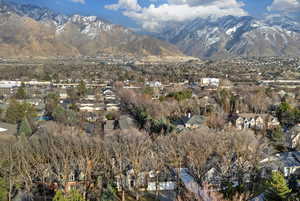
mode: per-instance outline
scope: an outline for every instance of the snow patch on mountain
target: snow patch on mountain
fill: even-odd
[[[183,51],[187,54],[193,56],[197,56],[203,58],[209,58],[222,55],[243,56],[250,56],[254,55],[261,56],[267,56],[300,55],[300,23],[289,18],[269,17],[265,19],[258,19],[248,16],[238,17],[228,16],[216,19],[196,19],[191,22],[178,26],[173,30],[171,28],[159,35],[160,38],[164,38],[178,46]]]

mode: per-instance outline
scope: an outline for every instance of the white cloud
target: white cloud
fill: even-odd
[[[116,10],[122,10],[123,14],[137,21],[145,29],[149,30],[154,31],[160,28],[169,22],[181,22],[186,20],[190,20],[194,19],[198,17],[203,18],[211,16],[218,17],[229,15],[240,16],[247,15],[246,11],[242,8],[244,4],[236,0],[168,0],[167,3],[156,6],[153,4],[147,7],[142,7],[138,4],[137,0],[119,0],[118,4],[109,5],[105,8]]]
[[[300,0],[273,0],[272,4],[268,7],[268,10],[271,11],[275,11],[284,12],[286,13],[300,11]]]
[[[85,4],[85,0],[71,0],[72,2],[77,3]]]
[[[139,5],[137,0],[119,0],[118,3],[105,6],[105,8],[113,10],[132,10],[137,11],[141,10],[141,9],[140,5]]]

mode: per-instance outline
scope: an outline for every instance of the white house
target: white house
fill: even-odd
[[[218,87],[220,83],[220,79],[216,78],[201,78],[200,83],[201,86],[209,86]]]
[[[9,88],[20,87],[21,85],[21,81],[13,81],[1,80],[0,83],[0,88]]]
[[[240,130],[245,129],[258,129],[260,130],[266,128],[273,128],[279,125],[280,125],[280,123],[277,118],[272,116],[268,114],[263,114],[245,113],[240,113],[242,114],[238,114],[237,118],[235,120],[235,124],[236,128]]]
[[[60,99],[67,99],[68,98],[68,94],[65,92],[60,92],[59,95]]]
[[[146,82],[146,85],[152,87],[161,87],[162,85],[162,83],[158,81],[149,81],[151,82]]]
[[[159,172],[151,171],[147,172],[147,171],[139,173],[137,177],[138,178],[135,178],[133,169],[129,169],[126,174],[127,175],[120,175],[116,177],[117,181],[117,187],[118,191],[122,191],[122,182],[126,187],[126,188],[130,190],[134,190],[135,188],[139,188],[140,191],[170,191],[175,190],[176,184],[175,176],[165,172]],[[156,181],[157,179],[158,177],[158,182]]]
[[[83,103],[79,105],[79,110],[83,112],[92,112],[101,111],[105,109],[104,106],[98,104],[88,103]]]

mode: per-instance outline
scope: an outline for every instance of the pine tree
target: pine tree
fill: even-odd
[[[66,123],[68,118],[66,112],[66,111],[62,106],[58,105],[54,110],[52,114],[55,121],[62,123]]]
[[[86,85],[84,81],[82,80],[81,80],[77,88],[77,92],[80,97],[85,96],[85,95],[87,91]]]
[[[20,116],[21,116],[19,108],[19,104],[15,99],[11,99],[9,103],[9,105],[6,112],[6,116],[5,118],[8,123],[10,123],[14,124],[18,122]]]
[[[281,127],[280,126],[276,128],[272,133],[271,139],[276,143],[279,144],[283,143],[284,137],[284,132],[283,132]]]
[[[7,195],[8,193],[7,188],[7,184],[3,178],[1,176],[0,179],[0,201],[7,201]]]
[[[73,190],[68,194],[67,199],[67,201],[86,201],[84,197],[83,197],[81,193],[75,190]]]
[[[113,201],[117,200],[116,191],[111,184],[109,184],[102,194],[100,200],[103,201]]]
[[[27,97],[25,89],[25,85],[23,82],[22,84],[18,89],[16,93],[16,98],[19,99],[25,99]]]
[[[58,190],[55,195],[53,199],[53,201],[67,201],[64,196],[62,191],[60,190]]]
[[[45,102],[46,106],[45,104],[46,115],[53,117],[51,116],[54,114],[52,114],[54,110],[59,104],[59,95],[55,93],[49,93],[45,98]]]
[[[18,132],[19,136],[22,132],[25,136],[29,137],[32,133],[33,132],[30,124],[27,118],[25,117],[22,121],[19,128]]]
[[[7,109],[5,118],[7,123],[15,124],[21,121],[22,121],[25,116],[30,120],[36,117],[37,115],[36,110],[34,107],[27,103],[20,103],[14,99],[11,99],[9,105]]]
[[[265,201],[282,201],[286,200],[291,191],[291,189],[289,189],[288,185],[284,177],[281,173],[276,171],[272,173],[272,176],[268,182],[267,180],[266,186]]]
[[[69,192],[64,195],[64,193],[60,190],[58,191],[57,191],[53,199],[53,201],[86,201],[85,199],[79,191],[73,190]]]

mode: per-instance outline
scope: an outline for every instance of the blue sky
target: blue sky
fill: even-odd
[[[134,21],[129,19],[129,18],[122,15],[121,12],[113,12],[110,10],[104,8],[104,6],[110,2],[110,0],[86,0],[84,4],[79,3],[75,3],[70,0],[12,0],[12,1],[20,3],[37,5],[49,8],[58,12],[65,14],[72,14],[91,15],[95,15],[103,18],[117,24],[120,24],[128,26],[135,26],[135,25]]]
[[[257,17],[261,17],[274,12],[286,15],[289,13],[300,14],[300,0],[12,0],[16,2],[33,4],[50,8],[56,11],[67,14],[96,15],[117,24],[120,24],[131,27],[141,27],[149,30],[158,28],[171,21],[178,21],[180,22],[198,17],[206,17],[209,15],[223,16],[224,15],[235,15],[239,16],[246,15],[251,15]]]

